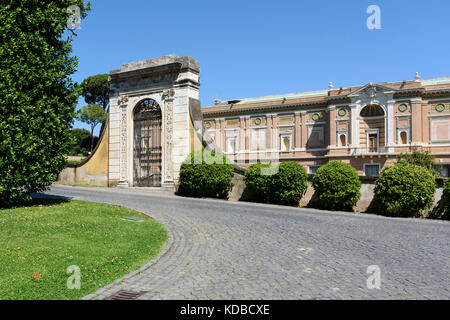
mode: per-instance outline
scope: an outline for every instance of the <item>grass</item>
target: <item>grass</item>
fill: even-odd
[[[7,300],[55,300],[78,299],[139,268],[158,254],[168,240],[168,233],[162,225],[154,220],[135,211],[116,206],[78,201],[69,201],[42,199],[36,199],[31,206],[0,210],[0,299]],[[72,290],[67,288],[67,281],[72,274],[66,273],[68,266],[78,266],[81,271],[81,288]],[[122,220],[124,216],[136,216],[146,218],[144,222],[133,222]],[[35,274],[42,275],[35,279]]]

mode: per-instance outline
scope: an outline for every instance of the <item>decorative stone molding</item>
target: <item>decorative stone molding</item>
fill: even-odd
[[[129,100],[128,96],[119,96],[118,100],[118,104],[121,105],[127,105],[127,104]]]
[[[165,152],[164,156],[165,164],[165,182],[173,182],[174,178],[173,161],[173,109],[175,92],[174,89],[168,89],[163,91],[162,95],[165,105],[164,109],[165,119]]]
[[[128,187],[127,174],[127,107],[123,105],[120,109],[120,180],[117,186],[124,187]],[[119,100],[120,103],[124,103],[128,102],[128,97],[122,97],[126,99]]]

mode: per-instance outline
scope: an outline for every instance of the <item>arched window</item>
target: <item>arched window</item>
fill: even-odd
[[[400,143],[403,144],[407,144],[407,133],[406,131],[402,131],[400,134]]]
[[[135,120],[149,119],[157,118],[161,118],[161,109],[159,105],[155,100],[151,99],[146,99],[139,103],[139,105],[135,108],[134,113]]]
[[[383,108],[380,106],[375,104],[371,104],[366,106],[362,109],[360,114],[362,118],[363,117],[371,117],[384,116],[385,113],[384,112]]]
[[[346,139],[346,135],[342,134],[341,136],[340,134],[340,145],[341,147],[345,147],[347,144]]]

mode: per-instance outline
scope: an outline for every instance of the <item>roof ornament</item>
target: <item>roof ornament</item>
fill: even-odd
[[[333,89],[333,84],[334,83],[330,82],[328,87],[329,87],[330,90]]]
[[[419,73],[420,72],[416,72],[415,75],[414,79],[415,77],[415,81],[417,81],[418,82],[420,78]]]

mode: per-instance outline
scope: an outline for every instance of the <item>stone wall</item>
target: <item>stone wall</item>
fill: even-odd
[[[62,183],[103,186],[108,186],[108,155],[109,127],[107,123],[97,146],[88,158],[79,164],[75,165],[69,165],[59,174],[58,182]]]
[[[354,209],[355,212],[365,212],[370,205],[374,197],[375,179],[361,179],[362,185],[360,190],[361,194],[361,197]],[[251,201],[245,186],[244,178],[242,174],[234,174],[234,185],[229,195],[229,201]],[[311,182],[308,182],[308,188],[306,194],[302,198],[299,203],[299,207],[309,207],[314,194],[314,189]],[[434,207],[436,207],[442,196],[443,189],[440,187],[436,189]]]

